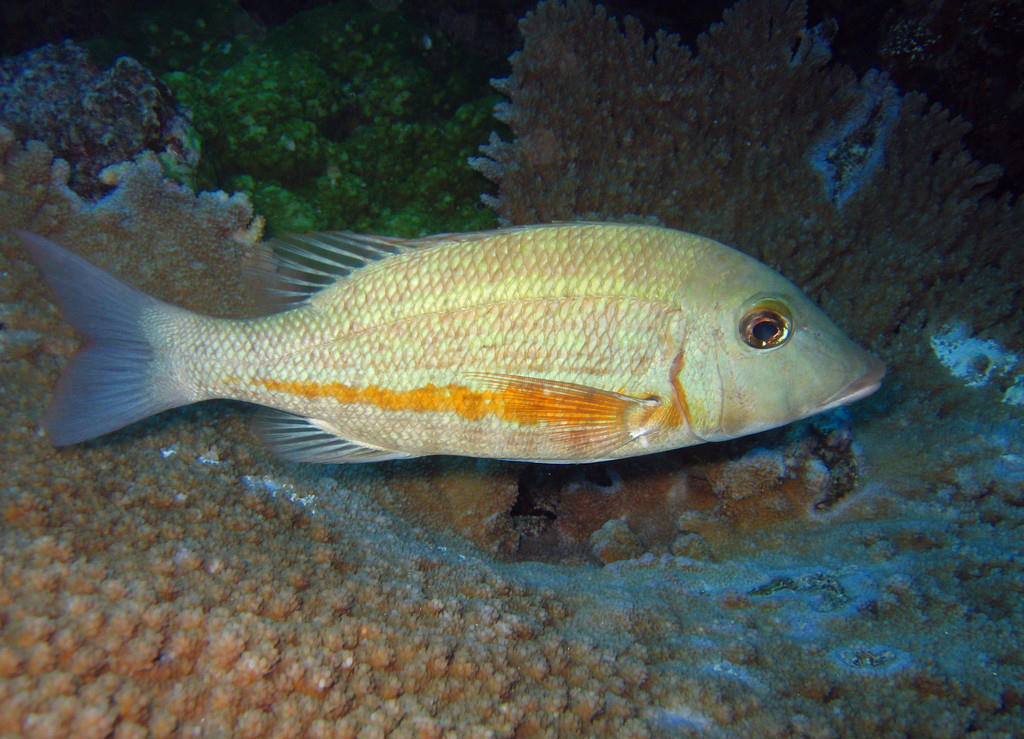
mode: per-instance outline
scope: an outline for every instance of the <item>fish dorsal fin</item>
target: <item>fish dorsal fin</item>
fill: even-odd
[[[259,292],[261,308],[269,312],[280,311],[298,306],[316,293],[369,264],[410,250],[458,242],[463,244],[490,238],[502,234],[534,229],[539,226],[515,226],[502,229],[460,233],[440,233],[418,238],[405,238],[360,234],[342,231],[284,235],[265,242],[246,270]]]
[[[614,450],[655,430],[650,422],[652,415],[661,404],[658,398],[632,396],[576,383],[498,373],[471,373],[473,377],[493,394],[501,416],[509,421],[537,427],[537,432],[551,440],[554,446],[563,450],[561,457],[550,461],[596,461],[607,458]]]
[[[341,232],[324,232],[301,235],[287,235],[273,239],[265,244],[256,269],[269,306],[278,310],[294,307],[316,293],[368,264],[392,256],[412,247],[414,242],[399,238]]]
[[[418,455],[375,448],[342,438],[328,422],[272,409],[265,408],[258,418],[259,429],[268,446],[282,457],[291,461],[305,463],[357,463],[409,458]]]

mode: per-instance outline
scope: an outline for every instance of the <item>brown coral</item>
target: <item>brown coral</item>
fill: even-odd
[[[253,308],[243,290],[224,291],[216,288],[224,275],[240,276],[243,257],[262,234],[262,219],[255,216],[246,196],[214,192],[195,193],[164,178],[162,167],[151,153],[144,153],[133,161],[109,166],[102,175],[114,190],[96,201],[83,199],[68,188],[69,166],[38,141],[18,141],[10,131],[0,126],[0,231],[7,240],[9,228],[31,229],[69,246],[136,285],[172,302],[187,303],[194,308],[221,313],[239,313]],[[21,271],[18,251],[4,247],[5,263]]]

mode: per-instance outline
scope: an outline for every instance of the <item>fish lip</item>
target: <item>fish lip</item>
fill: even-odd
[[[845,405],[873,394],[879,388],[886,369],[884,363],[872,355],[868,370],[832,395],[817,406],[816,412],[821,412]]]

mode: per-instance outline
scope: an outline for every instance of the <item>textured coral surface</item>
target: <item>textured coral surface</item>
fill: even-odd
[[[101,71],[92,63],[86,51],[69,40],[59,44],[50,44],[14,57],[0,60],[0,121],[20,138],[42,140],[71,166],[70,186],[78,193],[92,195],[104,192],[101,169],[120,162],[143,150],[159,151],[168,163],[187,169],[198,156],[188,143],[188,121],[176,108],[170,94],[147,69],[130,57],[121,57],[108,69]]]
[[[409,21],[406,14],[384,12],[365,3],[341,2],[300,13],[258,39],[235,32],[216,36],[181,60],[161,77],[190,111],[204,146],[203,185],[248,192],[275,232],[345,229],[417,236],[461,225],[464,230],[492,227],[495,216],[478,204],[476,194],[487,184],[469,170],[466,160],[492,125],[490,110],[495,99],[477,59],[452,46],[444,36]],[[173,38],[153,42],[174,46]]]

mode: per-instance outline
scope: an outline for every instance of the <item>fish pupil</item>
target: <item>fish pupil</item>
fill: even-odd
[[[766,345],[770,343],[777,337],[780,332],[780,327],[778,323],[769,318],[762,318],[755,323],[752,328],[752,334],[759,342]]]

